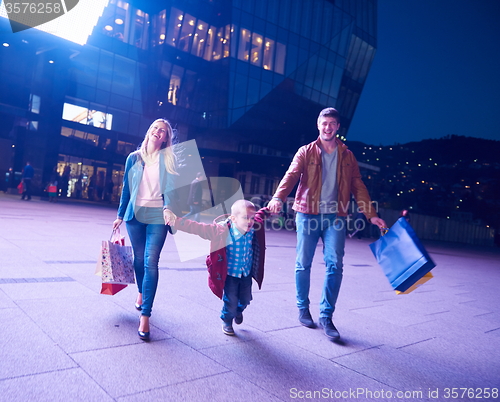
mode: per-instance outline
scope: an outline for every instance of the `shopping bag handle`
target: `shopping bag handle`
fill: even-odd
[[[120,236],[120,231],[119,227],[115,229],[114,228],[111,234],[110,239],[109,241],[113,242],[114,239],[118,237],[119,240]]]
[[[382,227],[380,228],[381,236],[384,236],[389,230],[389,228],[387,227]]]

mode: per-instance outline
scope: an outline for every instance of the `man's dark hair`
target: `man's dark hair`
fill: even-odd
[[[339,124],[340,122],[340,115],[338,111],[334,108],[332,107],[328,107],[330,108],[326,108],[321,111],[318,117],[318,120],[323,117],[331,117],[336,119]]]

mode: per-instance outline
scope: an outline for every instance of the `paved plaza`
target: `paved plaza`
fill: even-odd
[[[253,286],[253,301],[245,312],[243,325],[234,326],[237,336],[229,337],[222,333],[219,315],[222,302],[208,290],[204,256],[181,263],[173,237],[168,237],[160,259],[160,281],[151,319],[151,343],[143,343],[137,336],[138,314],[134,308],[136,289],[134,284],[114,296],[100,295],[100,279],[94,273],[101,241],[109,238],[117,207],[70,201],[50,203],[36,197],[29,201],[20,201],[19,196],[0,194],[0,401],[121,401],[225,401],[386,400],[500,400],[500,249],[475,247],[460,244],[424,242],[436,264],[433,279],[409,295],[395,295],[368,247],[370,239],[347,239],[343,283],[333,320],[343,337],[336,343],[329,341],[321,330],[302,327],[297,320],[294,279],[295,233],[284,230],[267,232],[266,270],[262,291]],[[320,243],[312,269],[311,312],[317,321],[324,270]]]

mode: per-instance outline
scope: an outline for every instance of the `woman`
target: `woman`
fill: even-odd
[[[140,339],[148,341],[150,337],[149,320],[158,282],[158,268],[159,256],[171,224],[175,223],[175,216],[171,211],[169,194],[173,189],[174,176],[177,175],[175,157],[171,147],[173,131],[168,121],[163,119],[157,119],[151,124],[139,149],[127,157],[121,197],[116,220],[112,223],[115,231],[125,220],[134,255],[134,267],[138,288],[138,296],[134,307],[141,312],[138,334]]]

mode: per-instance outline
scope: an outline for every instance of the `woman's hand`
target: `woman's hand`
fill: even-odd
[[[119,218],[117,218],[113,223],[113,231],[117,230],[121,224],[122,224],[123,220]]]
[[[174,225],[177,218],[177,217],[172,211],[168,209],[164,209],[163,212],[165,223],[167,225],[173,226]]]

